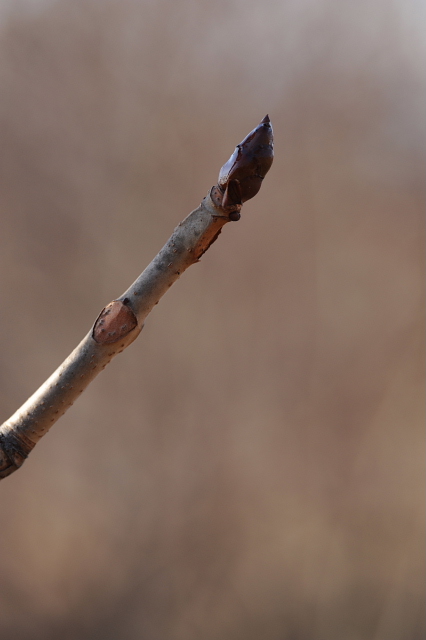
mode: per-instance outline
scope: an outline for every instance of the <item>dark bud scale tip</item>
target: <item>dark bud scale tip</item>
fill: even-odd
[[[242,142],[238,144],[229,160],[222,167],[219,174],[218,186],[224,194],[222,204],[223,209],[239,205],[252,198],[258,193],[264,177],[272,165],[274,153],[273,148],[273,132],[269,117],[267,114],[256,128],[247,135]]]

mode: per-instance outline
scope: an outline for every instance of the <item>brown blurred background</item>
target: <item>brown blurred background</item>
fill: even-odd
[[[162,0],[2,1],[0,15],[1,392],[1,415],[6,420],[83,338],[103,306],[122,293],[162,246],[178,222],[202,200],[235,146],[268,112],[274,124],[276,159],[259,195],[244,206],[241,222],[227,225],[218,242],[179,281],[151,315],[140,338],[102,374],[38,446],[20,471],[1,483],[0,574],[0,638],[21,640],[419,640],[424,637],[423,366],[424,47],[421,42],[423,4],[415,0]]]

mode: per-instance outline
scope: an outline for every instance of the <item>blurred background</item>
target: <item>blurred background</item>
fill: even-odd
[[[259,194],[244,206],[241,222],[229,224],[199,264],[190,268],[150,315],[139,339],[110,365],[35,449],[22,469],[1,483],[0,574],[0,637],[18,640],[419,640],[424,637],[423,291],[424,127],[424,4],[418,0],[156,0],[0,1],[1,360],[1,416],[6,420],[65,358],[87,332],[102,308],[125,290],[161,248],[179,221],[200,203],[238,142],[269,112],[275,130],[275,162]]]

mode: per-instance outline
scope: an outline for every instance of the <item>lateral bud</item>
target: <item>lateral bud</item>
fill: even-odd
[[[95,323],[92,334],[93,339],[99,344],[111,344],[123,338],[137,326],[137,319],[131,308],[123,302],[118,300],[114,300],[105,307],[100,314]]]

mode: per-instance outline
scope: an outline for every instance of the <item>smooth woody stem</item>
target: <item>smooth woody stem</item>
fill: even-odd
[[[111,302],[101,313],[89,333],[51,376],[0,428],[0,480],[19,468],[39,440],[67,410],[95,377],[119,353],[132,343],[142,330],[145,319],[164,294],[188,267],[198,261],[219,234],[222,228],[230,219],[221,208],[215,205],[208,193],[201,204],[178,225],[169,240],[139,277],[121,297]]]

